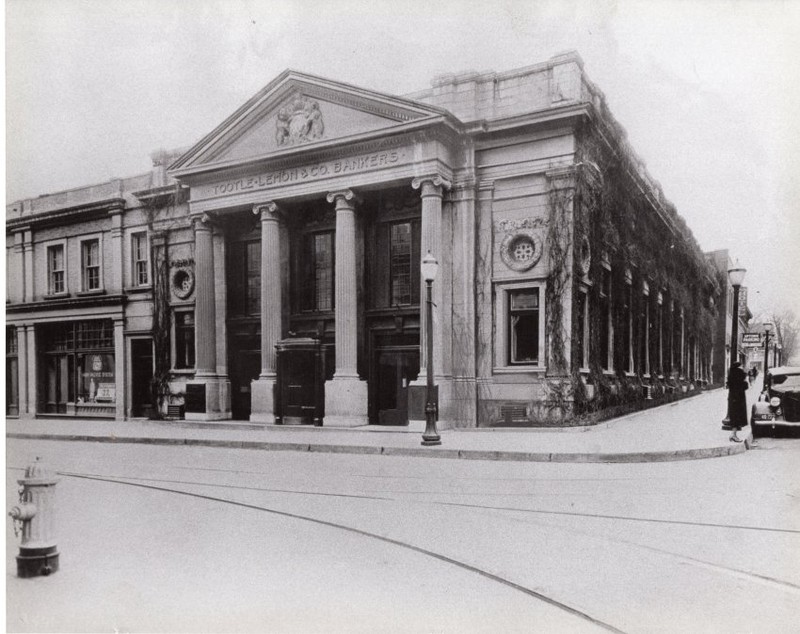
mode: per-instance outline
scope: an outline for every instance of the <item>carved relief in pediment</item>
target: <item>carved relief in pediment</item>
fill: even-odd
[[[312,141],[323,137],[324,131],[324,124],[321,110],[317,101],[301,96],[296,96],[286,105],[279,109],[276,120],[276,141],[278,146],[287,146]]]

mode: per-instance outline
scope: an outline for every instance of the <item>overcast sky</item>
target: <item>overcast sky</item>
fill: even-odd
[[[7,202],[148,171],[153,150],[186,147],[196,142],[284,69],[291,68],[399,95],[428,87],[435,74],[468,70],[508,70],[536,63],[570,48],[582,55],[588,75],[605,93],[612,111],[628,132],[630,142],[688,223],[704,251],[728,248],[746,269],[752,311],[792,308],[800,312],[800,0],[578,1],[496,0],[492,1],[184,0],[6,0]]]

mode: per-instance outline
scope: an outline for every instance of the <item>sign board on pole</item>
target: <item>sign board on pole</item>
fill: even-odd
[[[746,317],[748,309],[747,304],[747,287],[740,287],[738,309],[739,307],[739,317]]]
[[[742,348],[759,348],[763,347],[762,333],[744,333],[742,336]]]

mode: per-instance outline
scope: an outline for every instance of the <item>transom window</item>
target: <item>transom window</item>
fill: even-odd
[[[90,239],[82,242],[82,264],[83,286],[84,291],[96,290],[100,289],[100,245],[98,239]]]
[[[63,293],[66,291],[65,280],[64,251],[64,244],[49,246],[47,250],[48,272],[48,292],[51,294]]]

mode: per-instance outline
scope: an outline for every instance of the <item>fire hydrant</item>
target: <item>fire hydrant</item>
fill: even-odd
[[[59,556],[54,536],[55,514],[55,486],[59,480],[46,470],[38,458],[26,468],[24,477],[17,482],[21,485],[19,503],[8,512],[14,523],[15,535],[21,535],[21,542],[17,562],[17,572],[19,577],[25,578],[52,574],[59,569]]]

